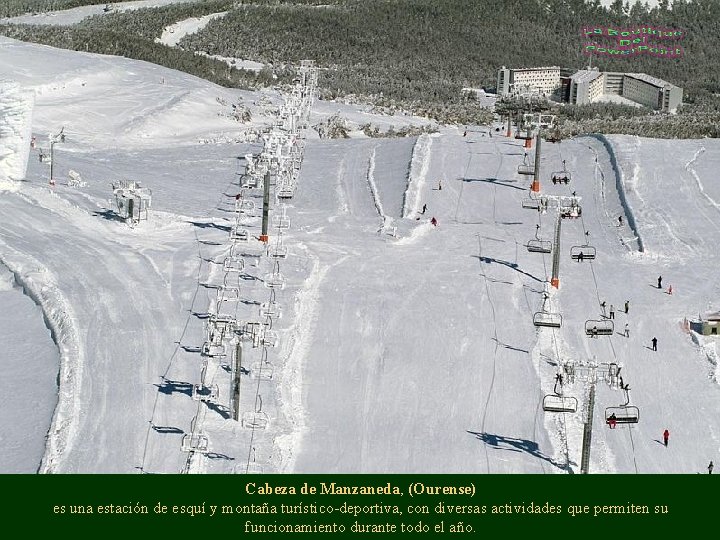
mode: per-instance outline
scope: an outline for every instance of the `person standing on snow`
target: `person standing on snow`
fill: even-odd
[[[614,319],[615,311],[614,312],[614,307],[611,303],[609,310],[609,319]]]
[[[432,217],[430,222],[433,226],[437,226],[437,221],[435,217]]]
[[[708,474],[712,474],[712,472],[714,468],[713,462],[711,460],[708,466]]]
[[[663,439],[665,447],[667,447],[668,446],[669,432],[666,428],[663,434]]]
[[[629,325],[627,322],[625,325],[625,337],[628,338],[629,338]]]
[[[629,310],[629,300],[626,300],[624,308],[625,309],[625,313],[628,314]]]
[[[662,287],[662,276],[659,276],[658,279],[657,284],[658,282],[658,289],[661,289]]]
[[[658,341],[656,337],[653,337],[652,342],[652,347],[653,351],[657,351],[657,341]]]
[[[420,212],[424,215],[426,211],[427,207],[427,204],[423,204],[422,212]]]

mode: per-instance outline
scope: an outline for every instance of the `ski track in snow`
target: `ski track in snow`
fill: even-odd
[[[407,187],[404,195],[403,202],[402,217],[407,218],[411,216],[420,213],[421,209],[420,204],[420,198],[422,193],[425,188],[430,162],[431,153],[430,151],[433,139],[427,134],[423,134],[419,136],[413,149]]]
[[[297,455],[301,447],[306,425],[302,395],[303,387],[303,364],[310,360],[307,356],[309,351],[309,346],[316,330],[320,295],[319,290],[330,270],[346,261],[351,255],[345,255],[332,264],[321,265],[319,258],[308,251],[308,255],[312,261],[313,267],[301,290],[296,293],[294,324],[290,331],[286,343],[282,373],[281,392],[281,408],[283,415],[290,423],[291,432],[276,437],[274,442],[280,454],[277,470],[282,473],[293,472]],[[298,245],[298,248],[303,249],[305,245]]]
[[[716,209],[720,210],[720,204],[707,194],[704,187],[702,182],[699,177],[694,167],[695,163],[702,154],[706,151],[705,147],[700,147],[702,148],[698,149],[692,159],[686,164],[685,168],[690,172],[696,183],[699,190],[703,197],[707,199],[710,204]]]

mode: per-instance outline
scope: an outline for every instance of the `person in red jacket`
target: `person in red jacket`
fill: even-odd
[[[667,447],[668,446],[669,432],[666,428],[663,434],[664,445]]]
[[[437,226],[437,221],[435,217],[432,217],[431,221],[430,221],[433,226]]]

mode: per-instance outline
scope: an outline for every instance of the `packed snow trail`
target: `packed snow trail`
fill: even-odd
[[[312,176],[303,176],[313,196],[298,195],[297,205],[307,218],[317,214],[318,225],[325,222],[321,239],[302,234],[302,242],[323,260],[338,258],[338,251],[325,248],[344,245],[344,228],[352,227],[367,240],[352,242],[353,250],[361,252],[330,269],[320,288],[320,310],[304,376],[308,431],[301,443],[296,472],[413,471],[443,472],[472,471],[511,472],[519,465],[508,457],[520,453],[519,461],[535,472],[559,469],[536,429],[538,386],[526,353],[516,342],[525,333],[529,342],[534,334],[529,319],[510,335],[507,320],[519,308],[513,304],[499,308],[497,335],[494,321],[485,319],[491,308],[486,285],[478,271],[479,261],[492,284],[493,301],[507,294],[506,282],[522,291],[505,266],[480,261],[477,252],[477,228],[453,224],[442,214],[457,205],[461,183],[482,184],[463,180],[464,169],[446,170],[442,191],[433,180],[422,195],[429,208],[424,220],[437,215],[440,224],[411,244],[375,236],[361,222],[351,223],[341,215],[330,216],[330,226],[321,208],[336,209],[332,194],[315,192]],[[465,147],[452,140],[433,146],[436,158],[466,165]],[[485,210],[482,193],[476,204],[463,202],[464,221],[478,221]],[[490,237],[491,255],[497,253],[498,240],[510,261],[516,254],[515,241]],[[308,146],[308,172],[322,152],[316,144],[332,150],[334,143],[314,143]],[[527,384],[527,388],[511,395],[507,388]],[[509,419],[519,417],[524,419],[519,430]],[[333,456],[330,468],[318,453]],[[448,258],[438,255],[443,252],[463,255]],[[493,380],[493,363],[501,367]],[[497,159],[492,165],[491,175],[497,173]],[[416,224],[416,230],[428,227],[424,224]],[[489,353],[497,348],[497,360]],[[361,444],[349,446],[354,439]]]

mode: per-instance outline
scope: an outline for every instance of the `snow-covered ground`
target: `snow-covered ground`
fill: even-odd
[[[67,26],[77,24],[87,17],[109,13],[164,6],[169,4],[178,3],[196,2],[198,0],[134,0],[136,1],[118,2],[108,2],[108,4],[102,4],[83,6],[65,10],[33,14],[28,14],[15,17],[0,19],[0,23],[24,24],[51,25]],[[111,7],[110,11],[105,11],[106,5]]]
[[[66,142],[55,146],[56,187],[47,186],[48,168],[31,152],[26,180],[0,196],[0,212],[6,217],[0,236],[0,260],[17,275],[33,275],[26,288],[42,306],[60,353],[60,394],[41,470],[51,472],[428,472],[559,473],[579,471],[582,415],[543,413],[542,396],[552,393],[558,362],[574,361],[579,375],[564,391],[586,404],[583,363],[619,363],[641,423],[610,430],[604,424],[604,409],[624,403],[624,394],[601,381],[597,385],[591,465],[592,472],[698,472],[720,453],[719,389],[710,344],[699,345],[683,328],[683,319],[719,306],[720,288],[716,242],[720,218],[720,189],[713,180],[720,156],[717,141],[665,141],[613,136],[608,145],[592,136],[542,146],[542,193],[582,196],[582,219],[562,221],[560,289],[552,293],[550,306],[563,314],[561,329],[537,329],[532,325],[552,263],[550,256],[526,251],[538,223],[541,238],[551,239],[555,217],[521,208],[529,181],[515,172],[525,153],[520,143],[486,127],[443,128],[436,134],[404,139],[308,140],[297,191],[287,210],[292,226],[283,238],[291,253],[281,266],[288,286],[276,294],[284,315],[273,325],[280,342],[264,359],[259,348],[242,345],[241,413],[262,409],[270,419],[266,430],[249,430],[229,418],[230,372],[222,358],[208,363],[208,376],[220,389],[217,404],[192,401],[192,385],[199,382],[204,324],[223,279],[222,263],[228,252],[239,156],[260,149],[257,143],[198,145],[198,141],[240,141],[243,131],[272,121],[260,94],[234,91],[146,63],[59,50],[5,39],[0,42],[0,78],[10,78],[37,95],[32,129],[42,147],[50,133],[65,125]],[[256,242],[248,243],[240,300],[220,304],[240,320],[253,321],[270,293],[264,285],[273,266]],[[137,180],[154,191],[150,219],[131,230],[114,216],[110,182]],[[380,117],[359,106],[317,102],[311,125],[339,112],[351,122],[400,127],[428,122],[411,116]],[[585,321],[599,319],[602,300],[616,307],[616,334],[595,339],[584,336]],[[179,445],[194,418],[210,441],[210,452],[188,462]],[[227,108],[241,97],[254,108],[252,127],[227,118]],[[585,231],[598,256],[593,263],[570,261],[569,249],[586,241]],[[259,234],[258,193],[246,192],[257,208],[243,218],[252,235]],[[561,170],[563,159],[574,176],[569,186],[549,183],[550,172]],[[69,170],[77,171],[89,185],[74,189],[66,184]],[[272,365],[272,380],[256,378],[255,364]],[[668,449],[659,442],[666,427],[671,433]],[[659,274],[673,294],[655,286]],[[659,339],[657,353],[648,349],[652,336]],[[619,335],[627,321],[631,338]]]
[[[4,375],[0,380],[0,391],[5,398],[0,414],[0,472],[33,473],[37,471],[45,450],[45,439],[57,400],[57,377],[59,366],[59,353],[43,320],[42,311],[28,296],[24,295],[15,278],[4,266],[0,265],[0,342],[3,346],[0,350],[0,363]],[[32,279],[32,275],[25,275],[19,279]]]

